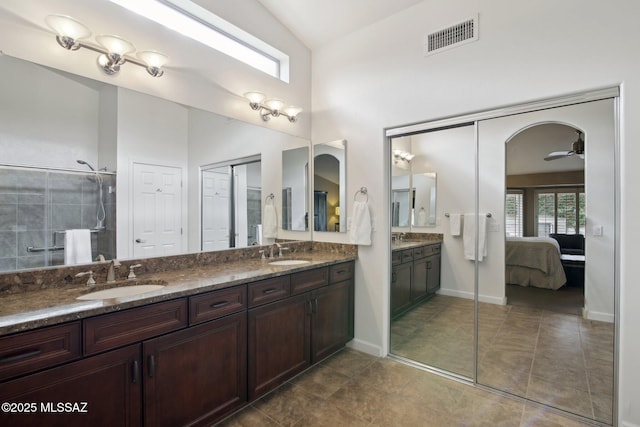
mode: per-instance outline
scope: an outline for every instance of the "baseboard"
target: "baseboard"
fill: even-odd
[[[613,314],[608,313],[591,311],[583,307],[582,312],[583,318],[587,319],[592,320],[600,321],[610,323],[614,323],[615,317]]]
[[[354,339],[347,343],[347,347],[352,349],[357,350],[376,357],[383,357],[382,349],[381,347],[365,341],[357,339]]]
[[[453,297],[469,299],[474,299],[474,293],[471,292],[463,291],[448,289],[441,288],[437,293],[441,295],[449,296]]]
[[[622,423],[622,427],[640,427],[638,424],[631,423],[629,422],[623,421]]]
[[[470,299],[474,299],[474,294],[470,292],[447,289],[440,289],[437,293],[442,295]],[[501,298],[499,297],[494,297],[483,295],[479,295],[478,301],[481,302],[499,305],[506,305],[507,301],[506,296]]]

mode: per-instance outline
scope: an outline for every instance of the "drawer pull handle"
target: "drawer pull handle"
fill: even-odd
[[[0,361],[3,364],[12,363],[33,357],[38,355],[42,353],[42,351],[38,349],[37,350],[33,350],[29,351],[19,354],[11,356],[3,357]]]
[[[223,307],[229,304],[229,302],[227,301],[221,301],[223,302],[214,303],[210,305],[210,308],[214,308],[214,309]]]
[[[148,359],[149,363],[149,367],[148,372],[150,378],[153,378],[155,374],[155,359],[154,355],[149,355]]]
[[[341,275],[349,273],[347,269],[343,269],[341,270],[337,270],[336,273],[337,275]]]
[[[138,383],[139,379],[140,372],[139,369],[139,364],[137,360],[135,360],[133,361],[132,372],[132,381],[134,384]]]
[[[318,313],[318,299],[317,296],[314,300],[315,315],[316,314]],[[313,310],[312,313],[314,312]]]
[[[269,294],[273,294],[271,293],[277,292],[278,289],[274,288],[271,288],[264,290],[263,293],[268,295]]]

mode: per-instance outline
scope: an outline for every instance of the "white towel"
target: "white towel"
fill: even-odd
[[[450,222],[450,232],[452,236],[460,236],[461,232],[461,223],[462,215],[460,214],[450,214],[449,218]]]
[[[371,232],[372,230],[370,212],[367,202],[354,201],[352,218],[350,225],[349,235],[351,243],[359,245],[371,245]]]
[[[418,226],[426,226],[427,224],[427,216],[426,212],[424,208],[421,208],[418,214],[418,218],[417,223]]]
[[[263,234],[263,238],[277,238],[277,215],[275,206],[273,204],[269,204],[264,207],[264,212],[262,224]]]
[[[486,214],[480,214],[476,216],[475,214],[464,214],[463,222],[464,224],[463,233],[464,255],[465,259],[470,260],[475,260],[475,231],[476,219],[477,217],[478,229],[478,261],[482,261],[488,254],[487,241],[487,219]]]
[[[65,230],[64,257],[65,265],[83,264],[92,263],[90,230],[86,229]]]

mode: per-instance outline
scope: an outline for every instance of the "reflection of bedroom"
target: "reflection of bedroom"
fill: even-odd
[[[505,229],[506,297],[510,305],[539,307],[571,314],[581,314],[584,304],[585,240],[586,202],[585,189],[584,156],[578,153],[571,153],[572,143],[582,138],[573,127],[559,124],[542,124],[527,129],[514,136],[508,143],[506,149],[506,172]],[[552,152],[557,153],[552,160],[544,160]]]

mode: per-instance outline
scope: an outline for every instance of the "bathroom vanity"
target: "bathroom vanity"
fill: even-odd
[[[167,284],[162,290],[126,298],[76,303],[76,293],[69,292],[69,300],[47,308],[0,317],[0,401],[8,403],[7,410],[0,413],[0,425],[148,425],[211,425],[341,348],[353,337],[354,255],[324,252],[305,253],[306,264],[277,266],[263,260],[246,260],[215,267],[203,267],[196,272],[176,270],[153,275],[153,279]]]
[[[435,293],[440,287],[441,241],[407,241],[405,242],[394,242],[392,249],[392,273],[390,294],[391,298],[391,318],[395,319],[413,308]]]

